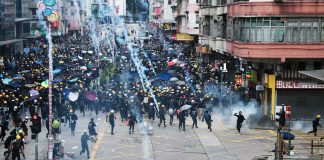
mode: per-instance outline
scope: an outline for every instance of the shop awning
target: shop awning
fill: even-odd
[[[193,41],[194,39],[194,37],[193,36],[189,34],[185,34],[177,33],[176,36],[176,40],[179,41]]]
[[[26,40],[24,39],[11,39],[13,40],[0,41],[0,46],[9,44],[14,43],[20,42]]]
[[[304,71],[299,71],[299,73],[300,73],[307,76],[314,78],[319,80],[324,81],[324,69],[320,70],[316,70]]]

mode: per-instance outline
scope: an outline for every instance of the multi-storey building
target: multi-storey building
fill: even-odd
[[[226,54],[235,59],[238,75],[242,75],[246,82],[244,86],[248,97],[255,98],[262,102],[264,109],[264,114],[272,118],[274,117],[276,107],[282,104],[291,105],[294,110],[299,113],[300,117],[312,118],[317,113],[323,113],[324,109],[318,106],[324,106],[324,99],[319,97],[324,94],[324,85],[317,85],[322,83],[318,74],[313,73],[314,79],[301,73],[306,70],[316,70],[324,68],[324,7],[324,1],[312,0],[252,0],[248,1],[244,0],[200,0],[200,15],[201,19],[200,28],[200,37],[199,42],[203,49],[198,50],[197,52]]]
[[[175,15],[177,23],[177,32],[176,39],[180,41],[191,41],[198,42],[199,28],[199,11],[198,0],[179,0],[176,2],[177,4]]]

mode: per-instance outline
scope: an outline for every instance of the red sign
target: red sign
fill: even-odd
[[[285,106],[286,110],[285,109],[286,114],[286,116],[285,114],[286,119],[290,119],[291,117],[291,107],[289,106]]]
[[[324,84],[307,83],[291,81],[276,81],[276,88],[279,89],[324,89]]]

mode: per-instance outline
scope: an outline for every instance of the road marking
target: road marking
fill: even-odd
[[[95,158],[94,158],[96,155],[99,149],[100,145],[102,142],[104,135],[105,132],[107,128],[107,124],[105,123],[104,122],[104,127],[102,127],[99,133],[98,139],[96,143],[91,152],[90,156],[90,160],[95,160]]]

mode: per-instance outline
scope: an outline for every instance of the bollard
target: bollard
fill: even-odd
[[[313,140],[311,140],[311,155],[313,155]]]

